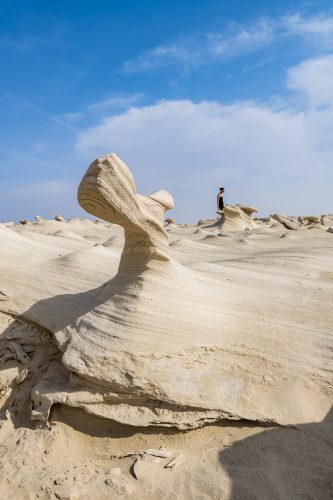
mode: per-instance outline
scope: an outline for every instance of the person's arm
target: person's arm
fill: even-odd
[[[219,202],[220,194],[217,194],[217,207],[219,210]]]

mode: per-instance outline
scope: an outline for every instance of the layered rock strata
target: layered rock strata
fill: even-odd
[[[94,161],[80,183],[78,201],[84,209],[106,222],[100,223],[79,219],[63,222],[52,221],[11,228],[0,226],[2,262],[7,261],[7,268],[0,267],[3,294],[2,308],[48,330],[56,341],[60,356],[52,358],[32,389],[33,419],[46,420],[53,404],[58,403],[82,408],[87,412],[132,425],[159,425],[189,428],[220,419],[245,419],[286,424],[322,420],[332,402],[331,371],[329,367],[331,338],[329,333],[330,309],[326,307],[331,276],[313,248],[312,232],[316,234],[318,248],[330,248],[332,236],[323,231],[294,231],[301,239],[299,243],[280,238],[279,228],[253,226],[235,230],[235,225],[226,225],[220,234],[214,225],[220,221],[207,221],[199,226],[163,227],[164,212],[173,206],[172,196],[162,190],[147,196],[138,194],[130,171],[116,155],[108,155]],[[255,224],[251,218],[254,208],[238,206],[234,220]],[[310,288],[318,281],[305,281],[316,272],[321,281],[320,288]],[[125,243],[121,253],[122,231],[119,225],[124,229]]]

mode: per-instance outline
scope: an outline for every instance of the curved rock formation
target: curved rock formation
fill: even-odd
[[[327,404],[313,406],[312,401],[319,398],[315,388],[312,394],[312,374],[307,375],[304,359],[313,340],[301,332],[296,342],[292,327],[278,327],[272,338],[272,330],[260,322],[258,313],[253,315],[248,297],[240,291],[236,301],[231,280],[214,279],[214,273],[222,275],[224,270],[215,265],[213,273],[205,274],[182,265],[170,257],[167,233],[163,227],[164,212],[173,206],[172,197],[163,189],[148,196],[138,194],[130,171],[116,155],[109,155],[94,160],[81,182],[78,192],[80,206],[95,216],[123,227],[125,232],[125,242],[117,274],[101,287],[79,297],[84,306],[81,312],[58,328],[52,327],[57,344],[62,352],[62,365],[50,366],[48,375],[33,389],[34,418],[45,420],[52,405],[57,402],[80,407],[91,413],[132,425],[162,425],[183,428],[196,427],[215,420],[226,418],[286,423],[321,418]],[[238,229],[257,227],[250,217],[256,209],[240,206],[226,206],[224,223]],[[103,263],[112,265],[113,254],[103,246]],[[206,246],[215,251],[213,246],[191,242],[190,246],[198,251]],[[294,404],[296,393],[306,404]],[[96,256],[98,252],[89,250],[85,258]]]
[[[221,215],[221,221],[219,225],[223,230],[228,231],[239,231],[247,229],[253,229],[258,227],[256,223],[252,218],[252,215],[258,211],[255,207],[248,207],[240,204],[232,205],[227,204],[222,211],[218,211]]]
[[[272,218],[281,224],[286,228],[291,230],[295,230],[300,229],[303,223],[302,221],[298,221],[290,217],[285,216],[280,214],[272,214],[271,217]]]
[[[108,404],[95,412],[115,418],[130,423],[144,425],[163,422],[180,426],[189,425],[197,421],[224,416],[230,413],[219,408],[220,404],[216,402],[216,389],[207,389],[207,377],[214,377],[211,367],[202,369],[196,362],[197,358],[209,353],[209,346],[215,344],[220,334],[220,328],[216,320],[220,306],[213,286],[208,282],[203,287],[203,279],[170,259],[167,233],[163,227],[164,211],[173,207],[173,200],[170,194],[162,190],[146,196],[136,193],[134,181],[128,167],[115,155],[99,158],[92,163],[80,184],[78,191],[78,199],[81,206],[91,214],[113,223],[122,225],[125,232],[125,245],[121,256],[118,273],[99,293],[89,312],[68,327],[54,334],[64,354],[62,361],[66,368],[98,387],[123,394],[116,399],[126,405],[126,418],[122,406]],[[49,405],[41,395],[41,391],[37,389],[36,398],[44,401],[44,408]],[[203,334],[207,328],[210,338],[203,339]],[[95,403],[103,402],[100,395]],[[206,312],[203,306],[206,302],[208,308]],[[55,398],[53,389],[49,392]],[[49,391],[44,387],[45,394]]]
[[[125,255],[142,253],[158,259],[168,260],[168,249],[167,234],[163,228],[163,217],[166,210],[173,208],[173,197],[167,192],[162,189],[148,196],[137,194],[133,178],[128,168],[115,154],[99,158],[91,164],[80,184],[78,190],[78,200],[81,207],[91,214],[112,223],[122,225],[125,231],[125,244],[122,262],[126,259]]]

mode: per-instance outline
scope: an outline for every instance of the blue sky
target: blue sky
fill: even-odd
[[[2,1],[0,8],[0,128],[0,221],[39,216],[52,217],[59,211],[66,217],[83,215],[76,201],[76,186],[89,164],[96,156],[111,152],[117,153],[133,171],[138,191],[146,194],[159,188],[167,188],[175,197],[174,217],[180,222],[193,222],[199,218],[215,216],[215,199],[217,188],[223,184],[226,189],[226,202],[256,205],[262,214],[281,212],[293,214],[326,213],[333,212],[332,194],[333,168],[333,3],[329,0],[300,2],[227,0],[155,1],[16,1]]]

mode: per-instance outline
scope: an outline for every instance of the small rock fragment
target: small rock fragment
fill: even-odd
[[[61,215],[57,214],[56,214],[54,218],[57,222],[58,221],[65,222],[65,220]]]
[[[112,468],[109,473],[110,477],[106,478],[104,482],[108,486],[112,488],[114,492],[120,495],[127,494],[127,495],[131,494],[134,490],[133,486],[128,479],[124,477],[120,468]]]
[[[4,290],[0,290],[0,301],[5,301],[9,300],[9,299],[6,292]]]
[[[169,458],[172,456],[172,452],[169,450],[162,448],[164,449],[149,449],[144,452],[146,453],[144,454],[149,455],[162,458]]]
[[[153,471],[152,467],[154,467],[154,465],[152,465],[160,462],[160,460],[156,458],[153,461],[150,457],[146,457],[144,458],[137,458],[136,461],[133,466],[133,474],[136,479],[142,479],[151,475]]]
[[[27,377],[28,373],[28,369],[26,368],[25,368],[15,377],[14,381],[17,385],[21,384]]]
[[[12,341],[8,343],[8,346],[11,351],[15,356],[15,360],[16,359],[22,363],[25,364],[30,361],[30,360],[29,356],[25,353],[22,347],[17,343]]]
[[[163,458],[168,458],[172,456],[172,452],[168,450],[163,448],[164,449],[150,449],[143,451],[138,451],[130,452],[126,454],[121,456],[120,458],[124,458],[132,456],[136,456],[143,457],[148,455]]]
[[[163,467],[166,468],[175,468],[182,463],[184,459],[184,455],[181,453],[172,460],[167,464]]]

